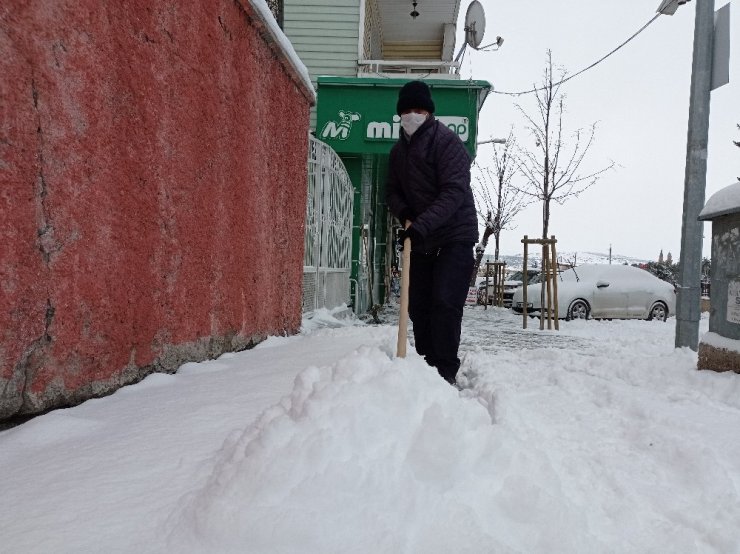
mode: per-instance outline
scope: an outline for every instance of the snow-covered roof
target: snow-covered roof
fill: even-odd
[[[699,215],[699,220],[709,220],[721,216],[740,212],[740,180],[720,190],[712,195],[706,203]]]

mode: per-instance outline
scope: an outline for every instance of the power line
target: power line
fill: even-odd
[[[560,81],[551,85],[552,86],[557,86],[570,80],[596,66],[626,45],[641,33],[659,17],[662,13],[658,13],[645,24],[641,28],[615,48],[595,62],[572,75],[568,76]],[[518,92],[511,92],[492,90],[493,93],[514,96],[518,96],[544,90],[549,87],[537,87],[529,90]]]

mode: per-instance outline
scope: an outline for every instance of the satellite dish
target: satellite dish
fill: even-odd
[[[473,0],[467,9],[465,20],[465,25],[464,29],[466,34],[466,43],[476,50],[479,47],[483,39],[485,31],[485,16],[482,4],[477,0]]]

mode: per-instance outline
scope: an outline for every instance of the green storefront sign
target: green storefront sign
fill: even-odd
[[[386,292],[389,268],[397,266],[397,257],[391,236],[391,221],[385,203],[385,184],[390,150],[399,137],[401,120],[396,113],[396,104],[399,90],[410,79],[318,77],[316,137],[331,146],[342,159],[355,189],[351,276],[353,285],[352,303],[356,313],[363,313],[374,305],[383,303]],[[491,87],[487,81],[466,81],[442,79],[424,79],[431,89],[435,107],[435,117],[457,133],[474,158],[476,150],[478,114]]]
[[[372,154],[387,154],[400,134],[400,119],[396,112],[396,103],[399,90],[409,79],[318,77],[318,92],[316,136],[339,153]],[[427,79],[426,83],[430,86],[436,107],[435,116],[458,134],[474,156],[477,133],[478,113],[491,87],[487,81],[467,81],[440,79],[433,80]]]

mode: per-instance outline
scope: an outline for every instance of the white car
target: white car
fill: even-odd
[[[513,293],[515,289],[522,286],[523,282],[523,271],[515,271],[503,281],[503,306],[509,309],[512,305],[512,301]],[[530,269],[526,272],[528,276],[527,281],[531,284],[539,282],[540,274],[540,269]],[[478,304],[483,304],[484,302],[486,288],[485,279],[481,278],[478,287]],[[488,305],[493,304],[495,297],[495,288],[493,282],[493,278],[489,276],[488,293]]]
[[[508,279],[504,281],[503,300],[503,306],[507,308],[511,308],[514,291],[523,285],[523,281],[524,275],[522,271],[518,271],[511,274]],[[534,284],[540,281],[541,274],[539,269],[527,269],[527,280],[528,284]]]
[[[558,313],[560,318],[570,319],[585,318],[619,318],[654,319],[664,321],[675,312],[675,287],[642,269],[625,265],[585,264],[559,273],[557,280]],[[541,285],[537,284],[527,287],[527,311],[540,311],[540,297]],[[520,314],[523,310],[523,286],[514,291],[512,302],[512,309]]]

